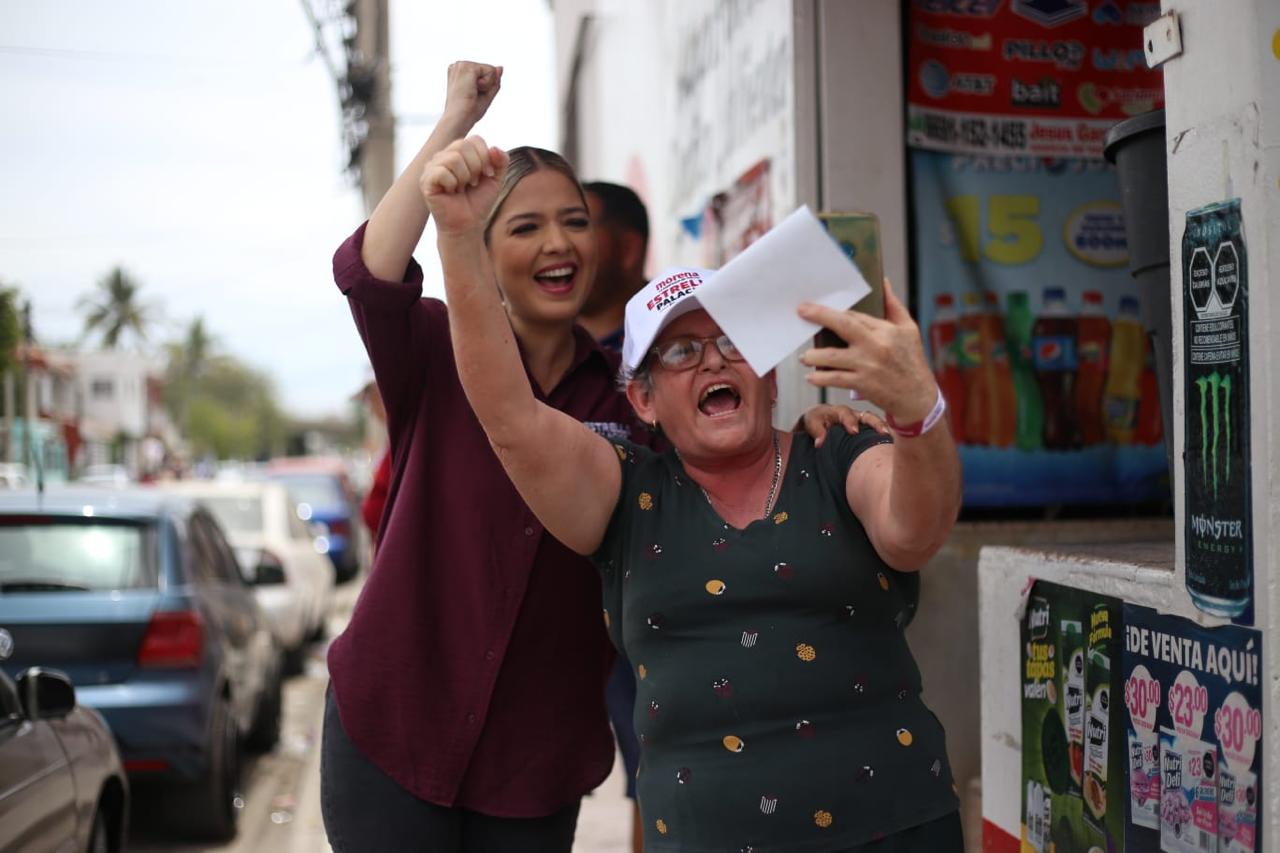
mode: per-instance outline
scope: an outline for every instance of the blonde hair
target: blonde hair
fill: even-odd
[[[548,150],[527,146],[521,146],[508,151],[509,162],[492,209],[486,220],[484,232],[485,243],[488,244],[492,227],[511,192],[525,177],[539,170],[546,169],[558,172],[566,177],[573,185],[586,208],[587,204],[585,194],[573,168],[561,155]]]

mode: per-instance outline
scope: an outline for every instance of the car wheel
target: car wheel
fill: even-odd
[[[111,853],[110,837],[108,826],[105,816],[100,807],[95,813],[93,827],[88,848],[88,853]]]
[[[184,834],[204,840],[225,841],[235,836],[239,810],[235,804],[239,779],[239,741],[228,698],[220,698],[214,707],[207,770],[204,778],[175,792],[173,806],[169,813],[171,825]]]
[[[268,686],[259,700],[252,726],[246,738],[246,746],[254,752],[264,753],[273,749],[279,740],[281,728],[282,706],[282,677],[278,667]]]

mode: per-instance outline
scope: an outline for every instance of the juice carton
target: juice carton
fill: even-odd
[[[1158,741],[1150,742],[1131,730],[1128,734],[1131,823],[1159,831],[1161,790],[1160,783],[1160,758]]]
[[[1110,623],[1110,608],[1105,604],[1098,604],[1089,614],[1089,634],[1086,649],[1086,698],[1084,742],[1085,748],[1082,792],[1087,814],[1099,828],[1103,827],[1107,811],[1107,794],[1111,712],[1111,671],[1112,627]]]
[[[1173,729],[1161,728],[1160,741],[1161,788],[1160,825],[1161,850],[1170,853],[1216,853],[1218,848],[1218,760],[1216,747],[1195,738],[1179,735]]]
[[[1063,662],[1063,716],[1068,745],[1073,793],[1080,794],[1083,772],[1084,754],[1085,686],[1085,638],[1081,622],[1077,620],[1061,620],[1059,634],[1060,658]]]
[[[1255,848],[1257,817],[1257,790],[1256,775],[1250,771],[1234,772],[1224,763],[1219,769],[1219,815],[1218,820],[1219,850],[1223,853],[1253,853]]]

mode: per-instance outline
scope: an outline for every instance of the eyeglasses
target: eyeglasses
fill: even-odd
[[[720,354],[728,361],[744,361],[744,356],[726,334],[711,338],[678,337],[654,346],[649,353],[656,355],[660,364],[667,370],[677,371],[689,369],[701,363],[707,341],[714,342]]]

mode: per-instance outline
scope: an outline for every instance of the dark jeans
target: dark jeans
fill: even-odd
[[[635,677],[629,661],[620,653],[616,659],[606,688],[606,702],[616,741],[624,763],[626,789],[626,796],[633,800],[636,798],[636,775],[640,760],[640,748],[634,728],[634,708],[637,692]]]
[[[576,803],[548,817],[524,819],[492,817],[464,809],[439,806],[415,797],[376,767],[351,742],[343,729],[331,691],[326,697],[321,753],[321,809],[328,840],[335,853],[410,853],[571,853],[580,803]]]
[[[923,850],[932,853],[964,853],[963,831],[958,811],[945,816],[872,842],[848,849],[843,853],[918,853]]]

